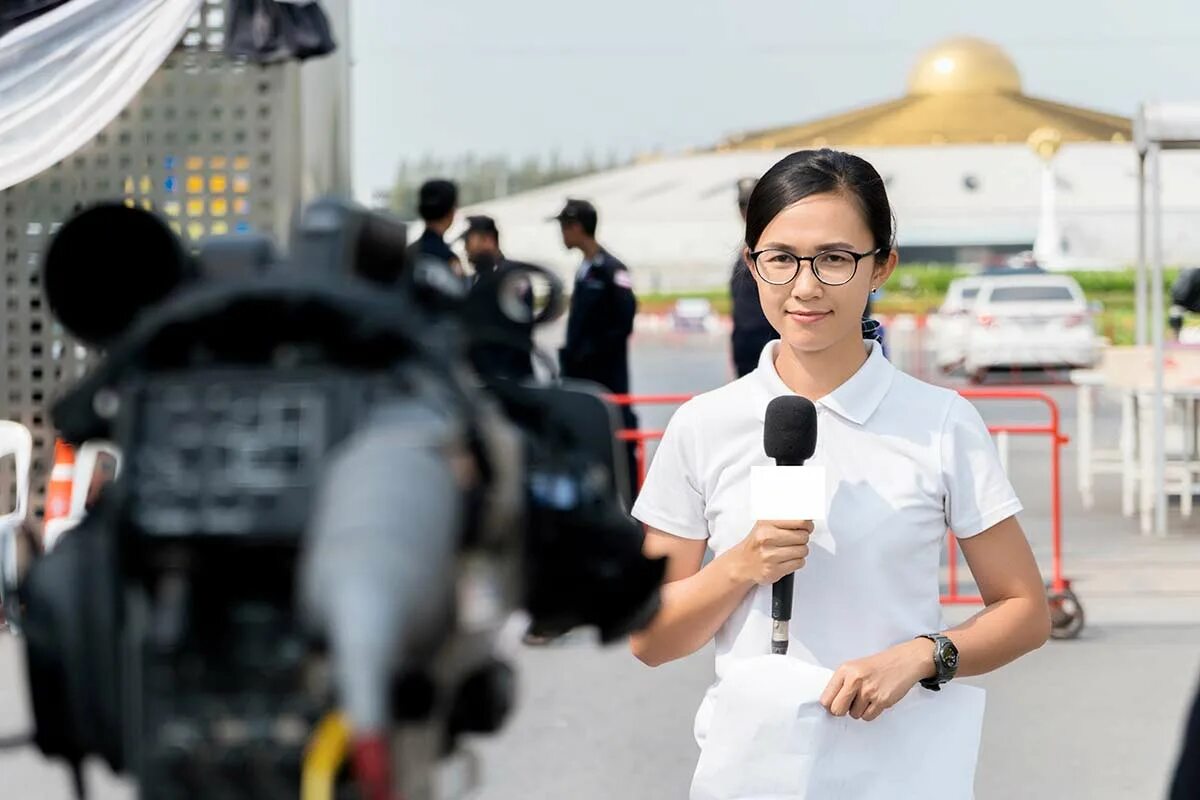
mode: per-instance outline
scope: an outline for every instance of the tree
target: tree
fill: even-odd
[[[390,208],[403,218],[412,219],[417,216],[417,193],[421,184],[432,178],[449,178],[458,184],[461,205],[470,205],[510,194],[518,193],[619,166],[615,153],[610,152],[607,162],[602,164],[589,150],[579,163],[566,163],[553,151],[545,165],[536,157],[531,156],[517,162],[502,156],[479,157],[470,153],[449,160],[435,158],[427,153],[415,164],[405,161],[398,166],[395,183],[390,194]]]

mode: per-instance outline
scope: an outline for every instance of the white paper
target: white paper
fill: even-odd
[[[932,786],[943,800],[968,800],[972,797],[986,695],[977,687],[951,683],[935,693],[916,686],[899,703],[872,722],[830,716],[818,702],[833,672],[788,656],[766,655],[742,661],[729,671],[716,692],[712,719],[691,787],[690,800],[890,800],[928,795]]]
[[[824,520],[826,516],[826,472],[823,466],[757,466],[751,468],[751,510],[754,520]]]

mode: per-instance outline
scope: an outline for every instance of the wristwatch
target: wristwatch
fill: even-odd
[[[939,633],[930,633],[915,637],[928,639],[934,643],[933,661],[935,666],[936,672],[935,676],[919,681],[923,687],[932,691],[939,691],[941,686],[954,678],[957,671],[959,660],[959,654],[956,646],[949,638]]]

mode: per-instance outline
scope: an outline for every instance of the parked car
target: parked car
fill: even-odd
[[[934,324],[930,326],[934,336],[935,363],[942,372],[949,372],[962,365],[965,357],[965,343],[968,330],[972,319],[971,315],[975,300],[984,279],[979,277],[956,278],[948,287],[945,298],[936,315]]]
[[[682,298],[677,300],[671,314],[671,322],[673,330],[681,332],[709,332],[716,329],[718,322],[717,317],[709,300],[704,298]]]
[[[1093,367],[1099,359],[1101,342],[1096,333],[1092,311],[1079,284],[1069,276],[1045,274],[987,278],[980,285],[969,320],[966,338],[964,366],[971,379],[980,380],[990,369],[1017,368]]]

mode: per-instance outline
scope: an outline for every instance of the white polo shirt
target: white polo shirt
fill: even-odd
[[[817,447],[809,463],[826,467],[828,520],[816,523],[806,566],[795,576],[789,654],[826,668],[876,653],[920,634],[942,630],[939,562],[947,527],[960,538],[972,537],[1023,509],[1002,468],[993,442],[978,411],[955,391],[926,384],[896,369],[883,355],[878,342],[870,341],[867,361],[848,381],[817,402]],[[632,514],[647,525],[682,538],[703,539],[717,556],[744,539],[755,524],[750,512],[750,467],[771,464],[762,447],[766,405],[775,397],[791,393],[774,368],[777,340],[766,345],[756,370],[731,384],[693,398],[675,412],[656,452]],[[753,589],[716,633],[716,679],[696,714],[696,739],[703,747],[716,687],[735,661],[771,652],[771,586]]]

